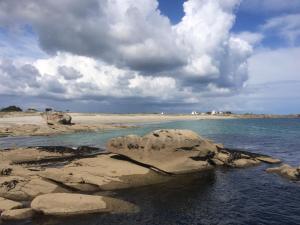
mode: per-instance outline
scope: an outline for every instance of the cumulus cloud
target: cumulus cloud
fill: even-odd
[[[234,11],[239,4],[239,0],[189,0],[184,3],[184,16],[178,24],[172,25],[167,17],[163,16],[158,9],[158,2],[154,0],[137,1],[133,0],[90,0],[86,1],[62,0],[47,0],[43,1],[29,0],[20,1],[12,0],[8,1],[0,1],[0,23],[8,29],[15,27],[30,26],[33,31],[33,35],[37,35],[40,47],[50,56],[23,63],[31,66],[36,85],[35,89],[29,85],[29,78],[24,77],[23,84],[28,86],[27,95],[66,99],[91,99],[100,100],[112,98],[124,99],[141,98],[145,102],[149,101],[187,103],[197,103],[205,96],[217,96],[232,95],[240,91],[248,78],[247,61],[252,52],[252,45],[259,37],[244,38],[234,35],[230,31],[235,21]],[[5,82],[11,82],[9,71],[3,67],[1,76],[6,76]],[[17,80],[21,75],[25,65],[13,65],[16,71],[20,71]]]

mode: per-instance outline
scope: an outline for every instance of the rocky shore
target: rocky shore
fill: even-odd
[[[215,168],[220,167],[242,168],[257,165],[261,163],[278,164],[280,160],[263,155],[224,148],[221,144],[214,143],[189,130],[156,130],[142,137],[134,135],[114,138],[107,142],[106,151],[100,149],[84,146],[76,149],[64,147],[37,147],[0,150],[0,208],[2,220],[10,220],[27,219],[36,216],[69,216],[93,213],[134,213],[139,210],[137,205],[107,195],[107,191],[115,191],[123,189],[134,188],[168,182],[185,177],[189,177],[195,174],[204,176],[213,172]]]

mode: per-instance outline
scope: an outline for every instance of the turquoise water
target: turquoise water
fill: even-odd
[[[113,137],[131,134],[143,135],[153,130],[166,128],[183,129],[190,129],[200,134],[204,137],[209,138],[218,143],[222,143],[227,147],[236,148],[240,148],[255,152],[267,154],[281,158],[287,162],[293,164],[299,164],[300,160],[300,119],[231,119],[229,120],[209,120],[187,121],[182,121],[154,124],[147,124],[140,127],[120,130],[115,130],[96,133],[82,133],[68,134],[56,136],[44,137],[14,137],[0,138],[0,148],[6,148],[16,146],[28,146],[51,145],[74,146],[86,145],[100,147],[104,147],[107,140]]]
[[[166,184],[120,191],[115,193],[116,197],[135,203],[140,207],[140,212],[132,215],[95,215],[73,218],[60,218],[36,219],[32,221],[19,222],[11,224],[60,225],[138,225],[142,224],[157,225],[206,225],[216,224],[220,225],[245,224],[249,225],[256,224],[275,224],[300,225],[300,183],[292,182],[273,174],[267,174],[264,170],[271,165],[263,164],[259,166],[243,169],[218,169],[209,177],[205,179],[195,179]],[[66,145],[70,146],[89,145],[103,147],[109,138],[122,135],[133,134],[138,134],[142,135],[152,130],[164,128],[191,129],[208,138],[220,143],[224,143],[226,147],[240,148],[277,157],[292,165],[300,165],[300,119],[235,119],[233,120],[213,120],[185,121],[156,124],[149,124],[139,128],[109,131],[100,133],[81,133],[49,137],[7,138],[0,138],[1,148],[17,145]]]

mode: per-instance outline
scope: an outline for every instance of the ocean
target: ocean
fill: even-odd
[[[94,215],[72,218],[46,218],[9,224],[64,225],[112,225],[116,224],[133,225],[137,224],[168,225],[235,224],[279,224],[300,225],[300,183],[289,181],[273,174],[266,174],[265,169],[273,165],[262,164],[255,167],[240,169],[218,169],[212,174],[205,178],[193,178],[165,184],[120,191],[112,194],[117,197],[136,204],[140,207],[140,212],[136,214],[122,215]],[[295,166],[300,166],[300,119],[229,119],[227,120],[213,120],[181,121],[161,123],[144,124],[138,127],[120,130],[116,130],[94,133],[80,133],[46,137],[14,137],[0,138],[0,148],[19,146],[59,145],[72,146],[86,145],[104,148],[106,140],[120,135],[135,134],[143,135],[153,130],[165,128],[180,129],[190,129],[218,143],[223,143],[225,147],[242,149],[253,152],[265,154],[281,159],[286,163]]]

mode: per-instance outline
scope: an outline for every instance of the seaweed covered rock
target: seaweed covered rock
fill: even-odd
[[[289,165],[285,164],[279,167],[269,168],[266,171],[269,173],[275,173],[286,178],[287,178],[291,180],[300,180],[300,167],[292,167]]]
[[[261,163],[262,162],[272,164],[277,164],[282,162],[278,159],[273,158],[265,155],[249,152],[244,151],[240,150],[223,148],[219,148],[218,151],[212,159],[212,161],[215,165],[239,168],[243,168],[257,165]]]
[[[201,137],[195,132],[188,130],[178,130],[156,130],[142,137],[134,135],[114,138],[108,141],[106,145],[108,150],[114,153],[119,154],[144,164],[152,166],[154,168],[164,171],[168,173],[181,174],[207,170],[212,168],[208,160],[214,156],[218,149],[217,145],[210,141]]]

